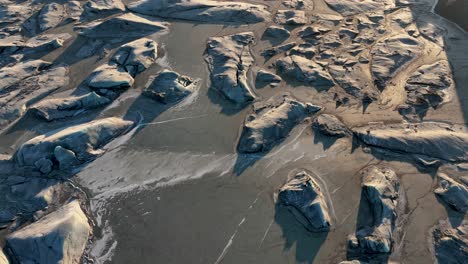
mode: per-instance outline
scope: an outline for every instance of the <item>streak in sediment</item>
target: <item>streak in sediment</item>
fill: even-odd
[[[203,114],[205,115],[201,115],[189,117],[185,117],[177,118],[166,120],[155,122],[145,123],[139,124],[139,126],[154,125],[168,123],[182,120],[193,119],[200,118],[208,116],[207,114]]]
[[[266,230],[263,237],[262,238],[259,245],[259,247],[260,249],[262,245],[267,236],[272,225],[274,221],[275,220],[271,220],[271,221]]]
[[[218,264],[222,262],[223,259],[227,253],[229,249],[233,243],[233,241],[238,232],[239,228],[243,225],[246,220],[248,214],[246,214],[239,223],[236,229],[233,234],[228,241],[222,252],[214,264]],[[261,193],[262,192],[259,192],[256,197],[254,201],[252,202],[248,208],[248,210],[252,209],[258,200]]]

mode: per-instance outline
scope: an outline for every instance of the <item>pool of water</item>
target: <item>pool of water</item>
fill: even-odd
[[[460,26],[466,31],[468,31],[468,1],[464,0],[439,0],[439,1],[435,9],[435,12],[452,21],[456,23]]]

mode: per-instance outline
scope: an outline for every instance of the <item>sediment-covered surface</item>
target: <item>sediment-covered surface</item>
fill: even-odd
[[[5,86],[0,93],[2,95],[0,99],[0,127],[4,128],[9,124],[20,118],[27,110],[31,105],[44,98],[59,89],[68,87],[69,81],[69,68],[64,66],[44,69],[38,71],[33,71],[33,69],[41,69],[30,63],[26,63],[10,68],[13,70],[10,74],[14,75],[9,83],[5,85]],[[18,66],[24,66],[26,71],[20,69],[18,72]],[[44,62],[40,62],[40,66],[48,64]],[[4,79],[8,83],[9,76]]]
[[[447,175],[441,172],[438,176],[439,185],[434,191],[440,198],[442,200],[449,206],[453,208],[457,211],[465,214],[468,210],[468,189],[465,183],[461,182],[451,178]]]
[[[312,86],[329,88],[334,85],[332,78],[323,66],[313,61],[300,56],[294,55],[285,57],[277,62],[278,71],[283,75],[292,79],[298,80]]]
[[[320,115],[314,119],[313,126],[317,131],[325,135],[335,137],[342,137],[351,135],[351,131],[335,116],[327,114],[322,114]]]
[[[37,177],[23,176],[17,175],[13,174],[2,179],[2,203],[0,206],[1,215],[0,220],[0,225],[2,229],[6,228],[12,231],[31,221],[36,221],[46,214],[53,211],[69,198],[69,194],[73,194],[73,189],[60,181],[55,179],[50,179]]]
[[[0,261],[47,263],[278,263],[466,263],[466,239],[467,127],[468,36],[458,25],[433,13],[436,0],[286,0],[282,1],[232,0],[89,0],[67,1],[0,0],[0,253]],[[71,200],[79,202],[79,225],[63,216],[45,229],[43,222],[69,206]],[[23,233],[21,241],[10,248],[8,238]],[[459,5],[460,0],[450,1],[450,5]],[[439,7],[449,1],[439,0]]]
[[[135,124],[131,121],[127,121],[117,118],[106,118],[79,125],[66,128],[62,130],[53,131],[47,134],[36,137],[26,142],[19,148],[15,154],[14,159],[19,166],[33,166],[37,169],[46,174],[52,170],[54,161],[60,161],[56,154],[57,147],[61,147],[73,152],[73,154],[80,163],[84,163],[97,155],[102,153],[102,147],[113,139],[121,135],[130,129]]]
[[[194,21],[200,21],[214,23],[255,23],[264,21],[270,19],[270,14],[265,6],[239,2],[219,1],[206,0],[186,1],[168,0],[170,1],[148,0],[141,0],[127,6],[132,11],[146,15]]]
[[[26,40],[22,37],[18,36],[14,36],[6,37],[0,40],[0,52],[3,56],[20,55],[25,57],[32,56],[43,53],[48,53],[54,50],[63,46],[65,41],[73,37],[67,33],[62,34],[43,34]]]
[[[391,253],[392,249],[398,248],[398,244],[402,234],[401,223],[405,207],[405,197],[398,177],[392,169],[386,168],[380,168],[375,166],[371,166],[364,169],[362,173],[362,193],[361,206],[366,207],[369,211],[362,210],[362,213],[367,215],[362,217],[363,223],[359,223],[355,235],[351,235],[348,242],[348,258],[369,261],[385,262],[386,257]],[[371,219],[364,219],[367,217]]]
[[[37,116],[49,121],[75,116],[84,112],[87,110],[93,109],[110,103],[110,100],[107,98],[99,95],[93,92],[80,96],[56,99],[52,99],[44,100],[39,103],[34,105],[30,108]]]
[[[163,30],[167,30],[168,23],[163,22],[153,21],[144,17],[129,13],[127,13],[122,15],[109,18],[102,21],[96,21],[78,27],[81,29],[81,35],[91,38],[134,37],[142,37]],[[118,31],[114,30],[118,27]]]
[[[397,124],[379,124],[362,127],[355,129],[354,132],[358,138],[368,145],[393,151],[402,152],[408,154],[418,154],[449,161],[466,162],[468,158],[468,133],[463,129],[452,127],[443,123],[436,123],[428,122],[426,123],[419,123],[411,124],[407,123]]]
[[[127,88],[132,86],[134,82],[133,77],[125,69],[114,64],[104,64],[94,70],[89,79],[89,86],[96,89],[112,89],[119,90],[117,89]]]
[[[0,84],[0,88],[2,91],[14,84],[26,78],[36,74],[42,69],[43,69],[51,64],[45,61],[39,60],[35,60],[29,61],[23,63],[19,63],[10,67],[5,67],[0,70],[0,77],[1,79]]]
[[[39,30],[40,32],[53,28],[57,26],[61,23],[64,18],[66,12],[63,6],[57,3],[49,3],[51,4],[46,4],[40,11],[38,15],[38,24]]]
[[[371,52],[372,56],[372,72],[375,83],[379,88],[384,89],[388,81],[392,79],[397,73],[420,55],[422,50],[422,45],[418,40],[407,35],[396,35],[377,42],[373,47]]]
[[[21,263],[72,263],[70,264],[80,263],[91,229],[87,218],[81,209],[78,201],[74,201],[45,216],[38,221],[20,229],[8,236],[6,241],[7,247],[11,252],[11,260]]]
[[[88,86],[99,92],[99,93],[111,98],[115,97],[126,88],[132,87],[134,82],[134,78],[155,63],[157,56],[157,43],[154,41],[147,38],[141,38],[119,47],[109,60],[107,64],[104,64],[98,67],[88,76],[87,80]]]
[[[142,72],[148,68],[155,63],[157,56],[157,50],[158,46],[156,42],[150,39],[146,38],[142,38],[126,44],[119,48],[116,52],[112,57],[110,61],[125,69],[133,77]]]
[[[102,17],[111,15],[125,11],[125,6],[121,0],[91,0],[86,2],[83,6],[84,11],[83,15],[88,16],[98,16]]]
[[[210,78],[212,83],[212,87],[218,91],[229,100],[239,104],[244,104],[253,100],[255,96],[247,80],[247,74],[253,62],[253,58],[250,50],[250,46],[255,41],[255,37],[252,32],[246,32],[222,37],[210,38],[207,43],[206,58],[210,72]]]
[[[289,96],[280,96],[269,100],[263,104],[258,104],[253,106],[253,113],[246,117],[238,145],[239,152],[251,153],[268,151],[275,145],[285,138],[296,125],[304,120],[308,116],[312,115],[321,109],[321,107],[308,103],[304,103],[296,99]]]
[[[279,24],[284,25],[302,25],[307,24],[308,20],[304,11],[296,10],[290,11],[292,10],[278,10],[278,11],[275,17],[275,21]]]
[[[323,232],[329,230],[332,222],[329,211],[325,195],[316,180],[307,172],[303,171],[296,174],[283,186],[280,189],[278,195],[278,202],[281,206],[285,206],[289,208],[300,222],[308,229],[314,232]]]
[[[197,85],[196,81],[191,78],[172,71],[167,70],[163,70],[149,83],[143,92],[143,94],[147,96],[155,99],[163,103],[173,103],[181,100],[189,95],[193,92]]]
[[[340,13],[344,15],[353,15],[361,13],[379,10],[389,9],[395,6],[395,0],[350,0],[346,1],[336,0],[324,0],[331,8]]]
[[[424,116],[429,108],[433,108],[436,109],[440,105],[450,100],[450,90],[453,86],[453,82],[451,70],[448,62],[444,60],[428,65],[422,66],[415,71],[406,82],[405,89],[407,94],[407,98],[404,105],[400,106],[400,112],[404,114],[413,114],[421,116]]]

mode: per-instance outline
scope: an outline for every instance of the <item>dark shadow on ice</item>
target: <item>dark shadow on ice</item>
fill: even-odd
[[[21,24],[22,32],[23,35],[27,37],[33,37],[37,35],[39,30],[39,27],[37,21],[40,11],[40,10],[34,13]]]
[[[362,101],[362,106],[363,108],[362,113],[364,114],[371,103],[373,102],[372,99],[368,98],[363,98]]]
[[[295,258],[297,263],[305,263],[310,264],[314,263],[316,256],[328,235],[329,232],[313,233],[305,229],[295,218],[288,208],[277,204],[275,207],[275,222],[280,226],[285,243],[283,250],[288,251],[292,249],[295,244],[296,250]]]
[[[234,166],[233,171],[235,175],[240,176],[244,171],[250,167],[252,167],[256,162],[260,160],[265,156],[266,156],[267,152],[263,152],[261,153],[254,153],[250,154],[238,153],[238,155]]]
[[[361,148],[365,147],[367,145],[364,143],[353,133],[352,138],[351,154],[352,152],[353,154],[355,150]]]
[[[236,104],[230,101],[223,97],[223,95],[214,88],[210,86],[212,85],[208,82],[209,87],[207,91],[207,95],[211,102],[212,103],[221,107],[221,113],[230,116],[238,114],[241,111],[246,108],[249,104],[242,105]]]
[[[266,82],[262,81],[257,78],[255,80],[255,88],[258,89],[262,89],[266,87],[271,85],[273,83],[269,82]]]
[[[355,229],[359,230],[367,226],[371,226],[373,225],[373,221],[372,217],[368,217],[373,215],[370,207],[365,196],[364,192],[361,192],[359,204],[357,219]]]
[[[451,206],[449,205],[444,201],[437,195],[436,196],[435,194],[436,198],[441,205],[443,205],[447,213],[448,219],[449,220],[451,225],[454,227],[460,226],[460,225],[463,221],[465,219],[466,213],[458,212]]]
[[[338,139],[337,137],[329,136],[324,135],[315,129],[314,130],[314,144],[318,144],[321,143],[323,147],[323,150],[326,150],[333,146]]]
[[[276,46],[282,43],[290,37],[276,37],[278,38],[267,36],[265,32],[264,32],[261,37],[262,42],[263,41],[267,41],[273,45],[274,46]]]

